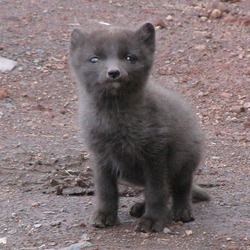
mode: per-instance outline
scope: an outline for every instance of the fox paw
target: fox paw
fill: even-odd
[[[98,211],[94,213],[92,220],[92,225],[97,228],[104,228],[109,226],[113,226],[115,225],[117,220],[117,216],[116,214]]]

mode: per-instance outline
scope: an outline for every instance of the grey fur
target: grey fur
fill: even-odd
[[[131,183],[145,187],[145,203],[137,204],[131,208],[131,214],[140,218],[136,228],[140,231],[161,231],[170,220],[170,213],[167,208],[169,198],[171,193],[173,200],[172,215],[174,219],[186,222],[193,220],[191,209],[191,194],[193,174],[200,162],[203,149],[203,137],[202,132],[196,121],[194,114],[180,96],[148,81],[149,74],[153,63],[153,56],[155,49],[155,31],[152,24],[147,23],[135,31],[123,29],[100,30],[89,33],[84,33],[77,29],[72,32],[70,53],[72,68],[79,85],[81,121],[86,142],[93,154],[96,162],[95,172],[96,206],[93,222],[96,227],[104,227],[114,225],[117,219],[118,199],[117,178],[121,178]]]

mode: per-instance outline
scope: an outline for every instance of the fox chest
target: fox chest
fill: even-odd
[[[143,145],[143,141],[144,141],[142,133],[138,133],[132,129],[127,127],[123,125],[119,126],[116,126],[111,128],[107,130],[99,129],[94,135],[95,140],[98,148],[102,148],[102,152],[106,152],[108,154],[114,156],[112,157],[122,158],[126,157],[130,159],[131,160],[136,158],[136,156],[139,156],[141,151],[142,151]]]

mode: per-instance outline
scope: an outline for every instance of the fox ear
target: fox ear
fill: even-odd
[[[83,44],[86,39],[87,35],[87,33],[83,33],[81,30],[76,28],[76,30],[75,28],[71,34],[70,45],[70,49],[73,50],[78,47],[79,47]]]
[[[136,36],[153,52],[155,51],[155,30],[154,26],[150,23],[145,23],[143,26],[136,31]]]

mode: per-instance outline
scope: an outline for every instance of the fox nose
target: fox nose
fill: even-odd
[[[114,79],[116,79],[120,77],[120,75],[121,75],[119,70],[117,69],[112,69],[108,71],[108,77]]]

